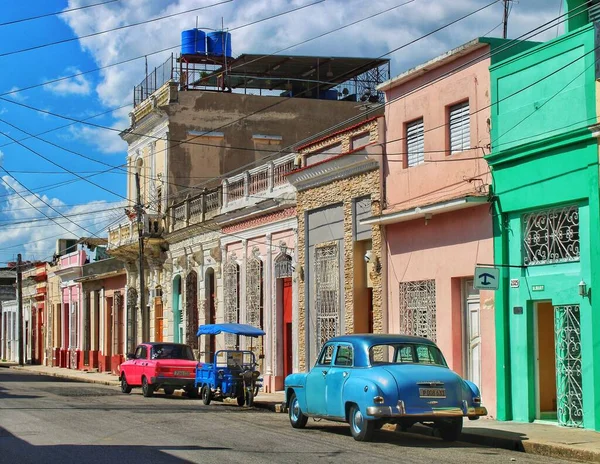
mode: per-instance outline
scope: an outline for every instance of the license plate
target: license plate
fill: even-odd
[[[176,376],[187,376],[189,375],[189,371],[177,370],[175,370],[173,374]]]
[[[420,397],[425,398],[444,398],[446,397],[445,390],[444,388],[419,388],[419,393]]]

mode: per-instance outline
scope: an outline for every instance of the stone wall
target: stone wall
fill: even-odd
[[[352,200],[356,198],[370,195],[372,204],[372,214],[377,215],[381,214],[380,195],[380,177],[378,169],[327,184],[316,188],[298,192],[297,197],[298,227],[298,263],[306,272],[305,245],[305,212],[318,208],[343,202],[344,210],[344,278],[343,282],[345,294],[345,327],[347,333],[354,333],[354,276],[352,208]],[[299,302],[298,307],[299,367],[300,371],[306,370],[306,314],[305,287],[301,284],[298,289]],[[382,293],[382,272],[376,272],[371,275],[373,284],[373,332],[378,333],[384,332],[384,313]],[[372,226],[372,249],[374,254],[381,259],[382,253],[382,240],[380,226]]]

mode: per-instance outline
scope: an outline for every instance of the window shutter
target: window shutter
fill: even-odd
[[[467,102],[466,102],[450,107],[450,122],[449,126],[450,136],[450,146],[451,154],[464,151],[470,148],[470,121],[469,104]]]
[[[590,22],[596,22],[600,20],[600,1],[598,0],[593,0],[589,5],[588,13]]]
[[[407,156],[407,163],[408,167],[414,166],[424,162],[424,130],[423,119],[421,119],[406,125]]]

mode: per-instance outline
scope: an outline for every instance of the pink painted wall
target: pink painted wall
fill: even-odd
[[[399,282],[405,282],[434,279],[436,288],[436,317],[437,343],[444,354],[451,369],[463,375],[463,351],[464,298],[461,284],[464,279],[472,278],[476,263],[493,263],[492,225],[487,204],[435,216],[427,223],[422,219],[386,226],[387,242],[389,309],[388,321],[390,333],[400,333]],[[496,393],[495,376],[494,292],[480,292],[481,367],[482,381],[480,386],[485,404],[491,415],[495,414]]]
[[[490,99],[489,59],[482,57],[490,50],[487,45],[386,91],[386,100],[391,102],[386,108],[386,154],[383,164],[386,205],[385,213],[401,211],[470,195],[485,195],[491,180],[488,167],[483,155],[490,141],[488,122]],[[463,375],[466,354],[464,329],[465,317],[463,281],[472,279],[476,263],[493,263],[492,220],[486,203],[466,209],[433,215],[426,225],[424,218],[386,226],[388,305],[388,330],[392,333],[400,331],[399,283],[434,279],[436,286],[436,313],[437,341],[452,369]],[[480,292],[481,370],[481,387],[483,400],[491,416],[495,416],[496,402],[494,292]],[[449,154],[448,107],[469,100],[471,150],[453,154]],[[423,117],[424,129],[425,163],[408,168],[405,164],[406,142],[405,137],[406,124]],[[416,89],[481,56],[480,61],[420,90]]]
[[[478,187],[490,182],[488,165],[482,158],[482,146],[488,154],[487,146],[490,141],[488,122],[491,113],[488,108],[474,114],[477,110],[487,107],[491,101],[489,71],[490,59],[485,59],[422,89],[409,94],[413,90],[489,52],[489,46],[485,46],[433,71],[386,91],[386,102],[407,95],[385,107],[387,155],[383,165],[386,188],[387,210],[402,210],[476,192]],[[476,148],[452,155],[444,151],[449,149],[448,112],[449,106],[469,100],[471,146]],[[405,167],[406,142],[405,137],[406,124],[423,117],[424,131],[425,163],[409,168]],[[464,179],[481,179],[469,182]]]

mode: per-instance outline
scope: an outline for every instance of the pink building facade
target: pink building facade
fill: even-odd
[[[81,283],[74,280],[81,277],[82,273],[82,267],[85,263],[87,258],[85,251],[79,250],[60,257],[58,269],[54,272],[60,278],[61,296],[61,307],[62,311],[61,318],[62,327],[61,334],[62,339],[61,343],[59,367],[78,369],[80,364],[81,353],[80,344],[82,316],[81,311],[82,305],[81,296],[82,298]]]
[[[480,386],[483,399],[491,415],[495,415],[496,398],[494,308],[494,292],[474,290],[473,279],[476,264],[493,264],[492,220],[488,202],[488,187],[491,181],[489,169],[482,155],[489,152],[490,82],[489,73],[491,45],[484,39],[477,39],[413,69],[381,85],[378,89],[386,93],[386,153],[383,160],[383,187],[385,194],[385,206],[381,215],[368,218],[360,223],[384,226],[388,332],[424,336],[435,340],[444,353],[450,368]]]

